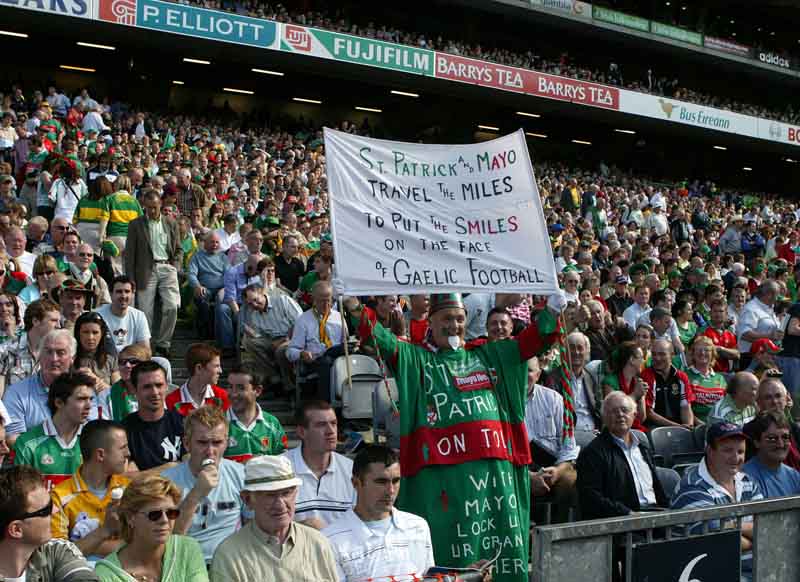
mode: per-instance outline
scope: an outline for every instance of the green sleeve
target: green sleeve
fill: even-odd
[[[181,536],[180,540],[181,550],[177,562],[179,568],[183,570],[181,574],[180,582],[209,582],[209,577],[208,573],[201,549],[197,541],[191,538]],[[177,578],[168,582],[179,582]]]

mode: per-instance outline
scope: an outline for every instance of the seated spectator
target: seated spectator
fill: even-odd
[[[36,300],[29,305],[25,312],[24,321],[24,333],[7,345],[0,355],[0,398],[5,391],[6,387],[28,378],[33,375],[39,360],[40,345],[43,338],[50,332],[59,327],[60,323],[60,312],[57,304],[48,299]]]
[[[138,408],[125,417],[122,423],[126,430],[132,459],[140,470],[147,470],[170,463],[176,464],[186,452],[183,446],[183,419],[176,411],[166,408],[165,400],[168,389],[165,369],[153,361],[143,361],[135,366],[131,374],[131,380]]]
[[[716,349],[711,339],[705,336],[698,336],[693,340],[689,352],[691,365],[687,371],[687,376],[691,384],[695,399],[691,407],[697,423],[706,423],[708,415],[715,404],[725,396],[727,383],[724,377],[713,369],[716,359]]]
[[[558,500],[563,500],[570,504],[574,501],[576,477],[575,464],[580,448],[576,446],[575,437],[564,426],[564,408],[563,397],[557,392],[544,386],[537,384],[541,371],[538,358],[534,357],[528,361],[528,394],[525,412],[525,424],[530,442],[533,470],[530,470],[532,495],[543,495],[553,492]]]
[[[702,331],[702,335],[709,337],[716,347],[716,354],[717,360],[715,366],[716,371],[722,373],[728,373],[733,371],[740,357],[735,334],[730,329],[728,324],[729,320],[727,305],[724,300],[717,300],[712,303],[710,311],[710,319],[709,326]]]
[[[177,390],[172,391],[166,398],[166,404],[168,409],[176,411],[183,416],[187,416],[191,411],[205,405],[220,406],[224,411],[228,409],[230,405],[226,391],[217,385],[222,371],[220,356],[220,351],[211,345],[200,343],[190,345],[185,357],[186,367],[190,378]]]
[[[224,291],[223,306],[217,315],[223,317],[217,328],[217,338],[223,348],[223,352],[232,352],[235,344],[234,329],[241,324],[239,320],[240,307],[244,302],[244,289],[249,285],[259,282],[259,266],[265,258],[260,253],[251,255],[243,262],[227,271],[224,278]]]
[[[746,370],[750,371],[760,378],[768,371],[775,370],[779,370],[775,355],[780,352],[780,348],[771,340],[763,338],[752,342],[749,354],[751,358]]]
[[[654,393],[650,396],[653,401],[653,406],[648,409],[647,424],[657,426],[684,426],[691,429],[695,423],[691,405],[694,400],[694,394],[686,373],[676,368],[672,363],[672,342],[662,339],[653,341],[651,353],[652,364],[642,372],[641,376]]]
[[[179,488],[167,479],[153,475],[136,479],[126,489],[116,511],[119,516],[121,534],[124,545],[97,564],[96,571],[101,582],[157,581],[162,582],[208,582],[209,578],[198,541],[173,533],[177,521],[181,516],[181,510],[177,507],[180,500]]]
[[[486,326],[488,342],[500,341],[511,338],[514,334],[514,321],[508,311],[502,307],[495,307],[488,312]]]
[[[783,415],[773,412],[761,412],[744,427],[744,431],[751,440],[756,450],[756,455],[743,465],[742,471],[750,477],[758,486],[765,498],[800,495],[800,472],[784,464],[788,455],[792,439],[789,423]]]
[[[73,367],[94,379],[94,389],[98,396],[108,389],[120,379],[116,354],[107,352],[110,342],[110,337],[106,323],[100,315],[94,312],[88,312],[81,315],[76,322],[74,332],[77,345],[77,351]]]
[[[297,500],[296,520],[302,523],[321,530],[343,516],[355,503],[355,493],[351,480],[353,462],[348,458],[336,452],[338,427],[336,415],[330,404],[324,401],[308,401],[301,404],[296,413],[297,436],[301,443],[298,447],[289,450],[284,455],[291,461],[295,473],[302,483]]]
[[[92,378],[85,374],[77,372],[61,374],[50,386],[47,395],[47,404],[52,416],[40,425],[30,429],[19,436],[14,445],[15,455],[14,461],[16,465],[27,465],[35,468],[41,472],[50,487],[54,486],[67,479],[76,472],[81,462],[81,453],[79,445],[79,436],[83,425],[87,422],[91,410],[93,393]]]
[[[53,255],[56,259],[59,271],[67,273],[69,269],[69,265],[73,263],[77,260],[78,249],[81,243],[79,234],[70,227],[64,235],[60,247],[56,246],[56,251]]]
[[[56,261],[52,256],[46,255],[42,255],[36,258],[33,268],[33,276],[34,282],[21,290],[18,296],[25,305],[30,305],[32,302],[42,298],[48,298],[52,299],[52,293],[59,283],[57,266]]]
[[[789,444],[789,448],[785,462],[789,466],[800,471],[800,426],[791,418],[788,392],[781,379],[766,377],[759,384],[757,396],[757,406],[760,413],[767,412],[774,412],[787,418],[792,438]]]
[[[243,295],[245,302],[249,308],[247,320],[243,325],[243,336],[242,345],[248,357],[252,357],[257,368],[262,371],[270,386],[277,386],[289,380],[289,362],[287,358],[289,343],[288,335],[303,312],[297,303],[286,293],[269,293],[259,284],[253,284],[246,288]]]
[[[9,258],[13,259],[19,270],[25,273],[28,277],[32,278],[34,263],[37,257],[26,250],[26,244],[27,240],[24,231],[17,226],[12,226],[5,231],[4,236],[5,248]]]
[[[30,466],[16,466],[0,472],[0,522],[4,525],[0,537],[0,576],[9,581],[28,581],[39,580],[65,582],[99,582],[98,577],[79,551],[70,541],[51,539],[50,522],[55,506],[43,482],[42,474]]]
[[[229,395],[231,406],[228,411],[229,429],[228,444],[224,454],[225,458],[242,463],[246,463],[255,456],[279,454],[284,451],[288,443],[287,437],[279,420],[261,408],[257,401],[262,392],[262,382],[254,367],[244,365],[228,374]]]
[[[297,292],[295,296],[302,307],[306,309],[310,307],[312,302],[311,291],[315,283],[319,281],[330,281],[332,272],[332,257],[325,257],[321,255],[317,255],[314,260],[314,266],[313,270],[304,275],[301,280]]]
[[[96,265],[93,269],[94,251],[90,245],[83,243],[78,247],[75,262],[69,264],[66,273],[68,277],[82,283],[85,288],[91,292],[91,298],[87,304],[87,308],[96,308],[102,305],[107,304],[111,301],[108,287],[104,279],[98,275]]]
[[[61,284],[54,296],[60,305],[61,311],[61,325],[63,329],[73,331],[76,322],[80,315],[84,313],[90,305],[93,295],[83,284],[73,279],[65,279]]]
[[[303,263],[297,256],[299,247],[297,237],[290,235],[286,235],[283,240],[280,254],[276,255],[274,259],[277,277],[280,284],[291,292],[296,292],[299,286],[300,277],[305,273],[305,267]]]
[[[218,545],[224,540],[236,532],[251,514],[245,507],[239,494],[244,487],[244,470],[241,464],[222,458],[228,442],[228,422],[222,409],[217,406],[203,406],[192,411],[186,418],[184,424],[186,449],[189,454],[188,459],[175,466],[162,471],[161,475],[175,483],[181,490],[180,516],[175,522],[175,533],[189,535],[200,543],[205,561],[209,564]]]
[[[252,460],[245,467],[245,477],[241,495],[247,505],[254,513],[254,519],[222,543],[216,551],[210,570],[211,580],[215,582],[249,582],[256,580],[267,582],[290,580],[339,580],[335,558],[328,540],[318,531],[295,522],[295,505],[298,489],[302,487],[300,479],[296,477],[291,464],[284,456],[263,456]]]
[[[336,357],[343,354],[342,343],[345,339],[342,318],[338,311],[333,310],[333,291],[329,282],[320,281],[312,288],[313,307],[297,318],[286,354],[289,361],[294,363],[298,362],[318,373],[318,388],[317,397],[330,401],[330,368]]]
[[[222,337],[219,327],[222,323],[224,315],[220,313],[223,304],[224,288],[224,276],[230,267],[226,257],[220,248],[220,236],[215,232],[211,232],[203,239],[202,248],[193,255],[189,263],[188,272],[188,284],[193,289],[195,302],[198,309],[198,319],[197,324],[204,337],[210,332],[216,331],[216,337]],[[215,330],[211,327],[213,321],[215,325]]]
[[[590,343],[591,347],[590,360],[606,360],[610,356],[614,342],[613,335],[607,324],[606,310],[601,302],[593,299],[585,303],[589,311],[588,327],[585,333]]]
[[[725,397],[715,403],[708,416],[708,424],[713,424],[724,422],[743,426],[755,418],[757,411],[755,405],[759,382],[758,378],[750,372],[737,372],[728,383]]]
[[[215,233],[219,236],[220,244],[220,249],[222,253],[227,253],[232,246],[241,241],[241,237],[239,233],[238,226],[239,221],[236,215],[232,214],[226,214],[223,219],[223,227],[216,230]]]
[[[228,257],[231,265],[236,266],[246,261],[248,257],[255,255],[263,257],[261,250],[263,243],[263,236],[259,229],[254,229],[249,231],[241,242],[231,247],[228,252]]]
[[[620,390],[629,395],[634,399],[637,408],[633,428],[637,430],[646,430],[644,423],[653,404],[653,395],[648,384],[641,376],[645,361],[642,349],[634,342],[624,342],[616,347],[606,367],[607,373],[602,379],[601,385],[604,395],[611,391]]]
[[[709,426],[706,436],[706,446],[704,460],[684,473],[672,501],[671,509],[697,509],[735,503],[742,503],[763,499],[763,494],[756,482],[741,470],[745,455],[745,442],[746,438],[741,426],[728,423],[719,423]],[[742,517],[741,528],[741,570],[744,577],[752,573],[752,553],[753,531],[752,516]],[[706,527],[712,531],[736,526],[734,518],[725,523],[717,519]],[[689,529],[694,533],[706,530],[703,524],[696,524]]]
[[[118,366],[119,380],[112,385],[110,389],[100,395],[101,406],[107,411],[110,418],[117,422],[121,422],[129,414],[138,410],[138,405],[135,395],[135,387],[132,382],[132,369],[142,362],[150,359],[150,350],[139,345],[133,344],[123,349],[120,353],[117,360]]]
[[[649,304],[650,294],[650,289],[645,285],[639,285],[635,287],[634,299],[634,303],[627,307],[622,314],[625,323],[631,330],[635,330],[639,319],[643,315],[652,309]]]
[[[637,408],[633,398],[619,391],[613,391],[603,400],[602,411],[605,426],[601,434],[580,452],[577,462],[577,486],[582,516],[585,520],[628,515],[638,511],[667,506],[668,501],[657,475],[649,447],[641,443],[631,431]]]
[[[49,224],[46,218],[42,216],[33,216],[28,222],[26,233],[26,251],[33,252],[36,247],[46,241],[48,237]],[[27,171],[25,177],[34,177],[38,178],[38,172]]]
[[[121,542],[119,534],[119,518],[113,506],[130,480],[122,475],[127,471],[130,454],[124,427],[109,420],[96,420],[88,423],[83,427],[79,439],[83,462],[77,471],[68,479],[63,481],[52,490],[51,494],[56,510],[51,519],[53,537],[70,540],[91,560],[106,556],[118,548]]]
[[[352,480],[357,496],[356,506],[322,531],[331,544],[336,561],[339,582],[355,582],[367,579],[390,579],[395,576],[411,576],[421,579],[429,568],[435,566],[429,526],[424,518],[398,510],[394,506],[400,488],[401,474],[398,454],[386,446],[378,445],[368,445],[360,450],[354,461]]]
[[[114,278],[111,285],[111,303],[100,306],[96,311],[105,320],[118,353],[127,347],[135,344],[150,351],[150,329],[144,312],[131,306],[135,293],[135,283],[125,275],[121,275]]]
[[[48,404],[48,389],[59,376],[69,371],[75,356],[76,342],[69,331],[56,329],[48,333],[41,341],[38,372],[10,386],[4,395],[3,401],[11,420],[6,426],[8,446],[13,446],[17,437],[28,430],[38,426],[52,417]]]
[[[569,396],[572,398],[575,412],[575,431],[581,431],[592,435],[597,434],[602,426],[601,405],[603,397],[600,381],[586,369],[590,352],[590,343],[587,337],[581,332],[572,332],[567,337],[567,345],[568,363],[570,370]],[[554,373],[547,378],[546,385],[565,397],[566,388],[559,381],[558,373]]]
[[[633,304],[633,299],[630,297],[629,290],[630,279],[625,275],[619,273],[614,280],[614,293],[607,298],[610,313],[614,317],[623,317],[623,314],[628,307]]]

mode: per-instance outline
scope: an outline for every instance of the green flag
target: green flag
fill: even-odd
[[[175,148],[175,138],[173,134],[171,128],[168,132],[161,149],[162,152],[166,150],[173,149]]]

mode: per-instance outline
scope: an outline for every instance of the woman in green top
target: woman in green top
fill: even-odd
[[[99,248],[100,238],[100,221],[103,215],[104,198],[113,193],[113,184],[104,176],[100,176],[89,184],[88,195],[80,199],[74,213],[73,220],[75,226],[81,237],[82,241],[89,244],[95,249]]]
[[[678,334],[684,346],[688,349],[698,330],[697,325],[692,319],[693,307],[691,303],[685,300],[677,300],[672,308],[672,315],[678,328]]]
[[[180,516],[181,493],[177,486],[168,479],[157,475],[152,475],[139,478],[130,483],[124,493],[118,508],[122,538],[125,543],[117,550],[96,564],[96,572],[101,582],[208,582],[209,578],[200,546],[193,538],[172,534],[176,518]]]
[[[727,383],[724,377],[713,369],[716,362],[716,348],[710,338],[706,336],[698,336],[692,343],[689,353],[691,364],[686,372],[695,397],[692,408],[696,421],[705,423],[714,405],[726,395]]]

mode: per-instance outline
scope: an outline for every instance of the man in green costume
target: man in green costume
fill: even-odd
[[[488,343],[470,351],[464,350],[465,310],[459,293],[430,296],[430,332],[425,347],[403,342],[377,322],[374,312],[366,307],[361,313],[359,333],[363,339],[372,336],[382,356],[394,370],[398,386],[401,430],[401,467],[403,480],[397,506],[426,519],[430,525],[437,566],[464,567],[500,554],[492,569],[495,582],[516,582],[528,576],[530,486],[528,469],[531,459],[524,419],[527,388],[527,359],[546,350],[558,337],[556,316],[567,303],[562,291],[549,298],[548,307],[517,338]]]

